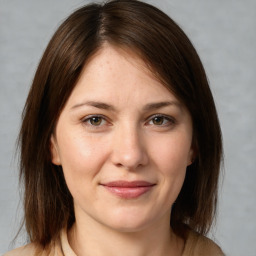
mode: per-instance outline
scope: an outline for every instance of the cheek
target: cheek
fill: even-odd
[[[155,162],[165,174],[174,175],[178,174],[186,171],[187,164],[191,154],[191,142],[190,138],[185,135],[176,134],[172,136],[162,138],[158,138],[154,141],[152,141],[151,151],[151,155],[154,156],[154,160]]]
[[[67,166],[72,165],[77,167],[85,165],[88,166],[88,164],[93,163],[100,155],[104,154],[103,149],[105,148],[101,146],[100,138],[95,137],[86,135],[79,129],[72,131],[72,128],[70,128],[60,133],[58,140],[60,156],[62,164]]]
[[[103,165],[106,154],[106,148],[97,139],[89,137],[84,136],[80,134],[76,136],[71,136],[67,133],[62,133],[62,136],[59,136],[58,140],[59,142],[59,150],[61,162],[67,185],[71,189],[69,190],[76,189],[80,187],[85,187],[87,183],[90,183],[98,173]]]
[[[178,196],[183,185],[186,173],[187,165],[187,157],[189,153],[190,148],[189,143],[184,142],[180,140],[174,141],[176,140],[166,140],[161,147],[159,147],[157,155],[157,161],[161,178],[161,183],[163,184],[162,189],[162,193],[164,196],[164,200],[166,204],[167,209],[169,209],[175,201]]]
[[[63,168],[72,168],[73,171],[77,171],[81,168],[78,167],[83,167],[86,163],[88,164],[89,159],[93,160],[93,158],[95,155],[95,148],[94,148],[90,145],[89,147],[86,142],[80,138],[69,138],[67,135],[66,137],[60,140],[60,153],[61,161]]]

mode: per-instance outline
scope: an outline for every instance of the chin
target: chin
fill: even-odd
[[[131,213],[129,214],[118,214],[120,215],[113,214],[109,221],[107,220],[104,221],[106,226],[110,227],[114,230],[127,233],[132,233],[141,231],[145,229],[154,223],[154,218],[150,217],[151,216],[146,216],[142,214],[137,214]]]
[[[124,233],[136,233],[142,231],[147,228],[148,225],[145,223],[116,223],[113,225],[109,225],[110,228],[116,231]]]

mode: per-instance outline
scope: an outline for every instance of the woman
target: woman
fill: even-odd
[[[221,249],[212,241],[205,237],[211,226],[216,211],[218,179],[222,153],[221,132],[214,103],[203,67],[195,50],[183,31],[166,15],[154,7],[143,2],[130,0],[114,0],[101,5],[95,4],[85,6],[74,12],[59,28],[48,45],[37,70],[25,107],[20,135],[21,159],[21,178],[25,185],[24,205],[26,229],[31,243],[5,255],[120,255],[182,255],[223,255]]]

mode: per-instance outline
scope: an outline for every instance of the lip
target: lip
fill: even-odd
[[[111,193],[119,197],[126,199],[133,199],[137,198],[150,191],[156,184],[145,181],[137,180],[139,181],[127,181],[120,180],[116,181],[112,181],[107,183],[101,184],[101,185]]]

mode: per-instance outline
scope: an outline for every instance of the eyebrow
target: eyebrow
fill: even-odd
[[[71,109],[75,109],[83,106],[91,106],[97,108],[106,110],[110,110],[115,111],[115,110],[114,106],[101,102],[95,101],[87,101],[79,104],[73,105]]]
[[[143,108],[144,111],[150,111],[159,109],[165,107],[172,106],[172,105],[177,107],[181,109],[182,109],[181,104],[179,102],[175,101],[167,101],[163,102],[151,103],[145,105]]]
[[[171,106],[176,106],[181,109],[182,109],[181,105],[179,102],[175,101],[165,101],[163,102],[159,102],[146,104],[143,108],[143,111],[150,111],[155,110],[166,107]],[[100,109],[115,111],[116,111],[115,107],[114,106],[103,102],[93,101],[87,101],[75,105],[71,107],[71,109],[75,109],[84,106],[91,106]]]

